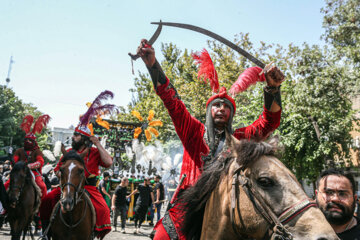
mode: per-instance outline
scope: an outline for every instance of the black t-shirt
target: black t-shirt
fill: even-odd
[[[337,234],[340,239],[343,240],[360,240],[360,223],[359,218],[356,218],[357,222],[357,225],[352,228],[341,233],[339,233]]]
[[[118,185],[116,188],[114,193],[116,197],[115,201],[115,205],[116,207],[123,206],[127,204],[126,198],[127,194],[127,188],[125,187],[121,187],[123,186]]]
[[[154,199],[156,202],[157,198],[157,189],[160,189],[160,195],[159,200],[164,200],[164,187],[162,183],[161,182],[157,182],[154,189]]]
[[[139,193],[136,204],[144,206],[148,206],[150,204],[151,198],[150,193],[152,192],[152,188],[149,186],[145,186],[142,184],[140,185],[139,185],[137,189]]]

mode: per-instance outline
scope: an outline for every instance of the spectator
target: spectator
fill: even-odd
[[[160,182],[161,178],[161,176],[160,175],[156,175],[154,179],[155,183],[154,192],[154,200],[155,198],[154,206],[155,204],[154,208],[151,208],[151,221],[150,225],[152,226],[153,225],[153,221],[155,209],[156,209],[157,215],[157,221],[159,221],[161,216],[161,212],[160,214],[162,204],[164,201],[164,187],[162,183]]]
[[[358,218],[354,216],[355,204],[357,200],[357,196],[355,193],[355,181],[353,175],[338,169],[329,169],[322,172],[316,183],[317,188],[315,192],[318,205],[328,221],[340,239],[344,240],[353,239],[360,239],[360,223]]]
[[[127,195],[127,187],[129,183],[129,181],[127,177],[123,177],[120,184],[116,187],[115,191],[112,198],[112,204],[111,208],[113,212],[113,224],[116,232],[117,223],[117,219],[120,214],[121,220],[121,233],[125,233],[125,227],[127,215],[127,208],[128,210],[126,197]]]
[[[126,197],[128,198],[137,193],[139,193],[139,195],[136,202],[135,211],[134,221],[135,225],[135,229],[134,234],[140,233],[141,223],[145,220],[145,216],[147,212],[150,201],[154,202],[154,196],[152,190],[150,186],[150,179],[145,177],[144,182],[145,183],[139,185],[137,189],[135,190],[129,195]],[[151,196],[151,201],[150,199]]]
[[[111,204],[111,197],[109,193],[110,191],[110,176],[109,172],[104,172],[103,175],[103,180],[100,182],[99,187],[100,192],[105,200],[107,205],[109,205],[108,206],[110,210]]]

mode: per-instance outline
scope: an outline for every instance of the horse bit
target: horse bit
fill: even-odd
[[[241,186],[248,197],[251,201],[255,207],[271,226],[275,226],[271,229],[269,228],[263,239],[280,240],[292,240],[293,238],[292,234],[283,226],[289,222],[298,215],[311,207],[317,207],[317,205],[314,201],[309,199],[305,199],[292,206],[283,211],[278,217],[274,212],[265,199],[254,189],[250,180],[243,172],[244,168],[245,167],[241,166],[236,162],[237,168],[234,172],[233,176],[231,194],[231,210],[230,214],[233,230],[238,234],[243,237],[244,237],[237,229],[235,225],[234,215],[235,213],[235,208],[237,208],[237,213],[240,218],[241,215],[239,205],[239,186]]]

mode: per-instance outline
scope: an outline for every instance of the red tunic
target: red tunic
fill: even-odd
[[[104,236],[111,231],[110,211],[104,199],[95,186],[86,185],[84,188],[86,189],[94,206],[96,214],[96,222],[95,227],[96,235],[99,239]],[[101,159],[98,149],[93,147],[91,149],[90,154],[84,157],[85,166],[89,172],[85,171],[86,178],[91,177],[98,176],[100,173],[99,166],[107,167]],[[40,209],[40,215],[42,220],[49,220],[52,210],[57,202],[59,201],[61,192],[60,188],[56,188],[48,194],[48,195],[44,200],[42,205]],[[55,173],[58,171],[63,163],[62,164],[61,159],[54,169]],[[79,151],[78,154],[82,154]],[[67,150],[70,151],[71,149]]]
[[[190,114],[181,100],[176,97],[174,89],[168,87],[169,81],[167,78],[167,82],[157,88],[157,93],[164,103],[174,124],[177,133],[183,145],[184,149],[182,167],[180,177],[184,174],[187,176],[184,180],[180,188],[185,189],[194,184],[200,175],[203,164],[201,156],[209,154],[209,148],[204,139],[205,128],[204,124],[192,116]],[[280,124],[281,110],[277,112],[270,112],[264,106],[264,110],[257,120],[251,125],[247,127],[236,129],[233,135],[238,139],[249,138],[253,138],[259,141],[267,138]],[[179,230],[181,227],[182,211],[175,205],[169,212],[170,217],[176,229],[179,239],[186,239]],[[166,230],[166,227],[160,221],[155,227],[156,232],[155,239],[157,240],[170,239]],[[172,203],[177,197],[173,196]]]
[[[32,151],[26,151],[22,148],[15,150],[15,152],[13,158],[15,163],[19,162],[17,161],[22,161],[26,162],[34,175],[36,184],[38,185],[41,191],[42,195],[41,200],[45,197],[47,193],[47,189],[45,184],[43,181],[41,173],[42,173],[42,168],[44,164],[44,160],[42,154],[42,152],[38,149],[36,149]],[[8,189],[10,182],[10,178],[4,185],[6,189]]]

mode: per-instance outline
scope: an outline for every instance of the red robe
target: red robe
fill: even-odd
[[[209,148],[204,139],[205,128],[204,124],[192,116],[190,114],[181,100],[175,96],[175,92],[173,88],[168,88],[169,81],[167,78],[167,82],[157,88],[157,94],[159,95],[168,111],[173,122],[177,133],[183,145],[184,149],[182,167],[180,177],[185,174],[187,175],[179,189],[185,189],[194,184],[201,174],[203,163],[201,156],[206,156],[209,152]],[[233,134],[237,139],[254,138],[259,141],[267,138],[280,124],[281,110],[277,112],[270,112],[265,107],[262,113],[259,117],[252,125],[242,128],[236,129]],[[186,239],[184,235],[180,232],[183,213],[176,205],[168,211],[171,221],[175,228],[179,239]],[[154,239],[159,240],[170,239],[168,227],[169,219],[167,219],[165,225],[160,220],[155,227],[156,233]],[[173,196],[172,203],[176,198],[178,196]]]
[[[44,164],[44,161],[42,153],[39,148],[32,151],[26,151],[22,148],[15,150],[15,152],[13,157],[15,164],[19,161],[23,161],[28,164],[29,167],[35,177],[35,181],[36,183],[39,187],[41,191],[42,195],[41,200],[42,198],[43,200],[47,193],[47,189],[45,184],[43,181],[41,173],[42,173],[42,168]],[[4,185],[7,190],[10,184],[10,179],[8,179],[8,180]]]
[[[110,211],[104,199],[98,190],[95,186],[85,185],[85,189],[89,192],[91,200],[94,206],[96,214],[95,234],[99,238],[104,236],[111,231]],[[85,175],[87,179],[91,173],[91,177],[98,176],[100,173],[99,166],[107,167],[101,159],[98,149],[93,147],[90,152],[90,156],[86,155],[84,158],[85,165],[88,171],[89,172],[85,171]],[[40,215],[42,220],[49,220],[51,215],[52,210],[57,202],[60,200],[61,191],[60,188],[56,188],[48,194],[44,200],[40,209]],[[61,159],[55,168],[54,167],[54,172],[58,172],[62,164]],[[82,152],[78,152],[79,155]],[[70,151],[71,149],[67,150]]]

